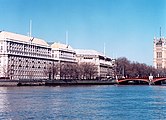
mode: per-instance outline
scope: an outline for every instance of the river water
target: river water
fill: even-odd
[[[112,120],[166,120],[166,86],[115,86],[109,85],[111,86],[82,86],[60,87],[47,87],[43,86],[37,87],[0,87],[0,120],[28,120],[26,119],[34,120],[32,119],[39,120],[103,120],[107,119]]]

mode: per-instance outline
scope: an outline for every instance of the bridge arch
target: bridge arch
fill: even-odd
[[[163,81],[166,81],[166,78],[155,78],[155,80],[154,78],[152,82],[156,85],[158,85],[162,84]]]
[[[122,79],[118,80],[118,83],[121,84],[149,84],[149,80],[147,79],[141,79],[137,78],[139,79]]]

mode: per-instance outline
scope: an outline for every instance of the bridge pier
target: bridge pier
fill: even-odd
[[[118,78],[116,74],[115,80],[116,78],[115,82],[116,80],[116,84],[119,84]]]
[[[149,85],[154,85],[153,78],[153,76],[151,74],[149,77]]]
[[[154,82],[150,81],[149,80],[149,85],[155,85]]]

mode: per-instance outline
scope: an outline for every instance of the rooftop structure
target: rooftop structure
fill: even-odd
[[[36,38],[23,35],[10,32],[2,31],[0,33],[0,39],[2,40],[3,39],[12,40],[20,42],[23,42],[30,43],[42,46],[47,46],[48,48],[49,44],[48,46],[47,42],[44,41],[44,40]]]
[[[75,49],[77,54],[86,55],[91,55],[102,56],[106,56],[104,54],[99,52],[95,50],[91,50],[79,49]]]
[[[76,62],[76,58],[75,54],[76,54],[73,48],[69,45],[64,44],[60,43],[56,43],[55,41],[55,43],[51,45],[52,51],[52,58],[55,60],[57,60],[65,62]]]

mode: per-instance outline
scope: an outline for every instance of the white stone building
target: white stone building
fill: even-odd
[[[11,79],[34,79],[49,78],[47,77],[49,76],[45,75],[44,70],[47,70],[52,63],[53,62],[51,56],[51,48],[44,40],[36,38],[9,32],[3,31],[1,31],[0,34],[0,77],[5,77],[5,78],[9,77]]]
[[[76,54],[74,49],[69,45],[64,44],[60,43],[55,43],[57,42],[53,43],[51,46],[52,52],[52,59],[55,61],[57,61],[56,63],[54,62],[54,67],[58,73],[54,72],[53,78],[56,79],[61,79],[62,75],[60,72],[60,68],[65,64],[67,63],[68,64],[77,64],[76,58]]]
[[[113,75],[113,73],[114,61],[110,58],[94,50],[86,50],[74,49],[70,46],[65,44],[57,43],[53,43],[52,45],[48,45],[44,40],[36,38],[18,34],[4,31],[0,31],[0,78],[7,78],[16,80],[21,79],[52,79],[60,77],[60,70],[55,76],[55,71],[54,69],[56,65],[63,65],[67,63],[75,64],[83,62],[91,62],[95,64],[97,66],[98,70],[98,75],[95,77],[105,78]]]
[[[51,45],[52,51],[52,58],[55,60],[63,62],[76,62],[76,54],[73,48],[69,45],[58,43],[55,42],[55,43]]]
[[[90,62],[94,64],[95,64],[98,69],[97,72],[98,70],[98,76],[95,76],[100,78],[102,79],[106,79],[108,77],[113,77],[114,73],[114,67],[115,61],[101,53],[94,50],[90,50],[76,49],[76,54],[77,62],[79,63],[86,62]]]

